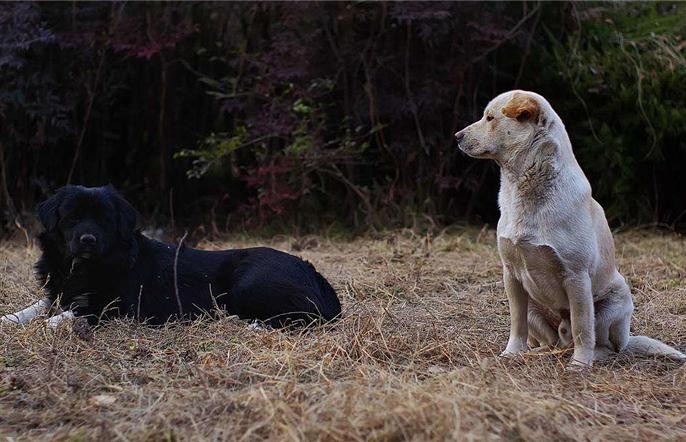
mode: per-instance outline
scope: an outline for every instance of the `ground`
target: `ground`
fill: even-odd
[[[513,361],[495,358],[507,341],[509,320],[493,230],[453,229],[430,237],[404,231],[339,241],[322,237],[277,237],[267,241],[236,238],[219,242],[200,242],[197,246],[210,249],[265,244],[308,258],[332,283],[342,300],[345,317],[334,326],[303,334],[251,329],[232,317],[154,328],[119,320],[95,330],[92,336],[65,327],[52,333],[39,321],[24,327],[5,326],[0,329],[0,435],[28,440],[174,440],[204,439],[257,440],[435,440],[456,439],[591,440],[686,440],[686,368],[677,362],[620,355],[582,374],[564,371],[570,352],[530,354]],[[632,284],[636,307],[632,333],[654,336],[683,350],[686,345],[686,239],[672,233],[634,231],[617,235],[617,252],[620,269]],[[0,246],[0,314],[27,305],[39,295],[31,267],[38,254],[36,247],[15,241]]]

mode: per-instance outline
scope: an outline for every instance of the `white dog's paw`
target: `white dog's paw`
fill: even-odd
[[[592,362],[587,363],[573,359],[565,366],[565,372],[579,373],[589,372],[592,367]]]
[[[523,354],[524,352],[523,350],[517,351],[512,351],[506,350],[499,354],[500,358],[505,358],[510,359],[515,358]]]
[[[557,349],[553,346],[549,345],[540,345],[542,346],[537,346],[529,350],[531,353],[538,354],[551,352],[556,350]]]
[[[509,342],[505,349],[499,356],[507,358],[512,358],[528,351],[528,345],[526,344],[526,340],[520,342]]]
[[[505,349],[500,356],[503,357],[511,357],[528,351],[528,340],[526,335],[522,337],[516,337],[510,336]]]

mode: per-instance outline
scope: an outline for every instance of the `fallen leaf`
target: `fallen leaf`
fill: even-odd
[[[89,400],[89,401],[92,405],[99,406],[107,406],[111,405],[115,403],[117,399],[113,396],[111,395],[101,394],[103,395],[98,395],[92,396]]]

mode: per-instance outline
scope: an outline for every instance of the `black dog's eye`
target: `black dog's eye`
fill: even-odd
[[[114,226],[114,222],[110,219],[106,217],[99,217],[97,220],[99,225],[100,225],[105,228],[110,228]]]
[[[59,220],[59,225],[66,227],[74,225],[76,222],[75,217],[71,215],[66,215]]]
[[[494,118],[494,117],[489,115],[489,116],[486,117],[486,120],[489,121],[493,120]]]

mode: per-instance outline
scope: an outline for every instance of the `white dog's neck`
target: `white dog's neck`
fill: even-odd
[[[551,193],[549,189],[555,185],[561,168],[556,153],[558,147],[553,140],[537,140],[534,148],[521,149],[505,161],[500,161],[501,173],[501,191],[508,192],[532,202],[546,198]]]
[[[542,224],[551,224],[541,222],[543,218],[566,217],[575,205],[571,202],[590,192],[590,185],[574,156],[570,141],[559,117],[552,119],[548,126],[534,137],[532,145],[515,153],[506,161],[500,161],[501,177],[499,200],[501,219],[498,230],[510,237],[528,236]],[[560,195],[566,195],[561,200]]]
[[[498,161],[501,168],[501,191],[505,188],[520,196],[530,199],[538,199],[550,194],[547,189],[564,181],[565,175],[584,176],[573,154],[571,143],[564,127],[559,117],[550,110],[549,122],[535,133],[530,144],[509,155],[506,160]]]

